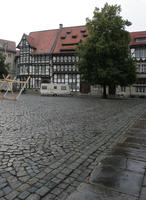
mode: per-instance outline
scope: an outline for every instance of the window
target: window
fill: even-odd
[[[61,86],[61,90],[66,90],[66,86]]]
[[[136,67],[136,72],[139,72],[137,73],[141,72],[140,68],[141,68],[139,63]]]
[[[65,56],[64,59],[65,62],[67,62],[67,56]]]
[[[53,56],[53,62],[56,62],[56,58],[57,57]]]
[[[79,57],[77,55],[76,57],[76,62],[80,61],[79,60]]]
[[[73,65],[73,71],[77,70],[76,69],[75,65]]]
[[[121,87],[121,92],[126,92],[126,87]]]
[[[72,62],[75,62],[75,58],[76,57],[72,56]]]
[[[54,71],[56,71],[56,65],[54,65]]]
[[[39,74],[39,66],[35,66],[35,74]]]
[[[68,59],[69,62],[71,62],[71,56],[69,56]]]
[[[72,66],[70,64],[69,66],[69,71],[73,70],[72,69]]]
[[[87,31],[84,29],[83,29],[79,32],[84,33]]]
[[[42,90],[47,90],[47,86],[42,86]]]
[[[49,56],[46,56],[46,62],[50,61],[49,60]]]
[[[39,73],[40,75],[42,71],[42,67],[40,66],[39,66]]]
[[[84,33],[83,37],[87,37],[89,35],[85,34]]]
[[[42,75],[45,75],[46,70],[46,66],[42,66],[41,71]]]
[[[65,71],[69,70],[68,69],[68,66],[66,64],[65,66]]]
[[[64,70],[64,66],[62,64],[61,69],[62,72]]]
[[[46,74],[49,75],[49,66],[46,66]]]
[[[54,86],[54,89],[57,89],[57,86]]]
[[[145,87],[136,87],[136,92],[143,93],[145,92]]]
[[[94,85],[93,86],[94,89],[98,89],[98,85],[96,84]]]
[[[29,69],[29,74],[32,74],[32,66],[30,66]]]
[[[60,71],[60,66],[58,64],[57,69],[57,71]]]
[[[62,46],[75,46],[79,44],[77,43],[69,43],[65,44],[62,44]]]
[[[146,58],[146,48],[136,48],[135,51],[135,57],[138,58]]]
[[[139,38],[135,38],[135,41],[138,42],[142,42],[146,41],[146,37],[141,37]]]
[[[65,32],[68,34],[69,34],[72,32],[70,31]]]
[[[61,40],[64,40],[66,37],[65,36],[61,36]]]
[[[146,64],[142,64],[142,72],[145,73],[146,73]]]
[[[73,39],[77,38],[77,35],[72,35],[72,37]]]
[[[75,52],[75,49],[60,49],[60,52]]]

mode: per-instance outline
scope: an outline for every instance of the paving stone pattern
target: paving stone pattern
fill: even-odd
[[[100,161],[91,174],[89,179],[78,187],[76,191],[71,194],[67,199],[68,200],[128,200],[146,200],[146,111],[134,124],[131,128],[129,128],[124,137],[125,137],[122,143],[117,143],[106,156],[103,160]]]
[[[25,94],[21,96],[20,101],[0,101],[0,109],[1,113],[0,118],[0,200],[24,199],[29,200],[52,200],[65,200],[81,183],[87,179],[99,161],[103,159],[113,146],[118,142],[123,140],[123,135],[135,121],[144,111],[146,107],[146,99],[140,99],[110,100],[99,99],[95,97],[43,97],[36,95]]]

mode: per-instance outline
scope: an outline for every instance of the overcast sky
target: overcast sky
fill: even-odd
[[[24,33],[29,34],[29,32],[43,30],[53,29],[57,29],[60,23],[62,23],[64,27],[73,26],[84,25],[86,22],[86,17],[92,18],[94,9],[95,7],[102,8],[107,1],[110,4],[116,4],[121,5],[122,10],[121,14],[125,20],[126,19],[132,22],[132,26],[127,30],[132,31],[137,31],[146,30],[146,0],[2,0],[0,3],[0,39],[4,39],[14,41],[18,44],[23,34]]]

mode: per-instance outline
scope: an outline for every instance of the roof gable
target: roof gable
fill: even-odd
[[[36,46],[34,38],[32,38],[32,37],[25,34],[23,34],[23,35],[17,47],[17,48],[21,48],[22,46],[27,45],[29,44],[30,46],[31,47],[35,49],[36,47],[34,46]],[[25,43],[25,44],[24,45],[24,43]]]
[[[35,44],[36,50],[34,52],[34,54],[43,54],[50,53],[53,45],[55,41],[57,36],[58,31],[57,29],[55,30],[49,30],[45,31],[31,32],[29,35],[29,37],[33,38],[34,42],[35,40],[34,46]]]

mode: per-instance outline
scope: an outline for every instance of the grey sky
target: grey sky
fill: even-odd
[[[135,31],[146,30],[146,0],[2,0],[0,3],[1,10],[0,13],[1,24],[0,22],[0,39],[5,39],[14,41],[18,44],[23,34],[24,33],[28,34],[29,32],[34,31],[53,29],[58,28],[60,23],[62,23],[64,27],[71,26],[84,25],[86,21],[86,17],[92,18],[94,9],[95,7],[99,7],[99,8],[103,7],[106,2],[110,4],[116,4],[121,5],[122,10],[121,14],[125,20],[126,19],[132,22],[132,26],[127,30],[131,31]]]

